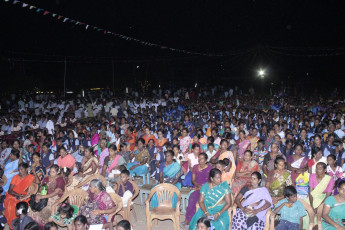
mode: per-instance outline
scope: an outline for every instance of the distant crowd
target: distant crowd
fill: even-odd
[[[132,179],[147,174],[158,183],[173,183],[178,189],[189,188],[190,192],[184,221],[181,225],[190,229],[264,229],[267,210],[281,217],[275,222],[275,229],[307,229],[310,223],[305,207],[300,200],[307,203],[317,213],[321,209],[323,229],[345,229],[345,150],[345,98],[333,97],[298,97],[288,96],[282,92],[267,97],[255,95],[253,88],[246,94],[237,88],[226,90],[222,87],[215,87],[208,91],[179,89],[175,90],[154,90],[150,96],[143,96],[133,91],[119,97],[105,90],[67,98],[63,98],[50,94],[12,96],[2,99],[0,129],[1,150],[0,155],[0,183],[2,195],[0,201],[0,221],[3,225],[8,224],[11,229],[54,229],[64,225],[69,229],[87,229],[92,225],[102,224],[104,228],[112,228],[108,220],[118,207],[111,194],[120,196],[124,206],[134,193]],[[106,185],[99,179],[93,179],[85,189],[89,199],[80,207],[64,202],[55,210],[53,206],[61,197],[72,191],[81,183],[94,175],[100,175],[106,179]],[[116,229],[131,229],[130,223],[125,219]],[[28,196],[32,184],[39,186],[37,192]],[[234,206],[238,209],[233,217],[229,217],[228,211]],[[150,208],[158,207],[158,199],[151,199]],[[173,202],[176,207],[176,198]]]

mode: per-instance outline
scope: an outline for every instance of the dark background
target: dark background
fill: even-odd
[[[50,15],[45,16],[32,10],[0,0],[0,58],[1,92],[29,89],[50,90],[63,90],[64,62],[66,56],[66,85],[68,89],[78,90],[82,88],[108,87],[112,88],[113,70],[114,65],[115,88],[137,87],[141,81],[148,80],[154,86],[161,85],[167,87],[169,81],[188,87],[193,87],[196,82],[202,86],[218,84],[229,86],[238,85],[242,87],[262,87],[283,82],[288,86],[322,91],[334,88],[343,89],[345,50],[345,26],[344,1],[261,1],[257,0],[215,1],[166,1],[68,0],[25,0],[25,2],[55,13],[106,29],[116,33],[169,47],[210,54],[212,56],[191,55],[142,45],[133,41],[128,41],[68,23],[63,23]],[[259,79],[256,72],[260,68],[264,68],[268,75],[263,79]]]

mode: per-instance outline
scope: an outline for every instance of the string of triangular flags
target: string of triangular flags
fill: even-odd
[[[125,40],[129,41],[133,41],[145,46],[153,47],[165,50],[170,50],[170,51],[182,53],[191,55],[208,56],[213,57],[211,56],[218,57],[223,56],[225,55],[220,55],[207,53],[203,53],[173,48],[141,40],[127,36],[113,32],[99,27],[88,24],[71,18],[63,16],[59,14],[43,9],[33,5],[28,4],[19,0],[4,0],[4,2],[11,2],[15,5],[18,5],[22,7],[37,13],[39,13],[44,16],[46,16],[50,15],[51,17],[64,23],[68,22],[85,28],[85,30],[93,30],[98,32],[102,32],[107,35],[109,35]]]

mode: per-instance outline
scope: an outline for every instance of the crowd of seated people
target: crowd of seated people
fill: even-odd
[[[258,98],[243,95],[185,98],[165,94],[165,98],[126,99],[105,94],[96,99],[91,97],[67,99],[48,97],[39,98],[28,96],[4,104],[0,112],[1,118],[0,183],[1,189],[0,210],[2,226],[6,224],[12,229],[57,229],[60,224],[70,229],[88,229],[90,225],[101,225],[105,228],[114,228],[109,222],[110,214],[114,213],[118,204],[110,197],[112,192],[120,195],[124,207],[134,191],[131,181],[148,174],[156,184],[167,183],[175,185],[180,191],[183,187],[190,190],[188,203],[182,227],[192,229],[264,229],[268,209],[281,217],[274,223],[277,229],[307,229],[309,218],[301,200],[310,205],[316,214],[321,206],[322,224],[325,229],[344,229],[345,193],[345,136],[344,127],[345,108],[339,98],[290,98],[286,97]],[[94,175],[105,177],[106,184],[100,179],[92,179],[87,186],[81,187],[88,192],[87,200],[79,207],[62,201],[54,214],[54,206],[60,198]],[[125,220],[117,224],[116,229],[130,229],[131,225]],[[152,196],[151,207],[157,206],[157,196]],[[232,217],[228,212],[235,207],[237,212]],[[30,194],[31,187],[37,187],[35,194]],[[176,207],[176,195],[172,203]]]

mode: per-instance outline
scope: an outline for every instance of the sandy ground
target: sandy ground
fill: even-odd
[[[133,230],[145,230],[147,229],[146,224],[147,224],[145,210],[145,206],[141,206],[140,203],[140,199],[138,196],[134,202],[134,207],[136,212],[137,218],[137,222],[135,222],[134,218],[132,213],[131,212],[130,221],[133,226]],[[158,221],[158,225],[155,225],[153,220],[152,227],[153,225],[152,230],[162,230],[160,229],[169,230],[173,230],[173,222],[170,220],[165,220],[163,221]],[[180,216],[180,222],[183,222],[185,218],[185,215],[183,214],[181,215]],[[120,220],[120,218],[117,218],[117,220]],[[182,228],[180,227],[180,229],[184,229]]]
[[[132,212],[131,213],[130,217],[130,221],[133,226],[133,230],[147,230],[147,223],[145,209],[145,205],[141,206],[140,199],[140,193],[137,198],[134,201],[134,207],[136,212],[137,218],[137,222],[135,222]],[[162,221],[158,220],[158,225],[154,225],[155,221],[152,221],[152,230],[164,229],[165,230],[174,230],[173,223],[171,220],[164,220]],[[184,221],[185,219],[185,214],[181,214],[180,217],[180,223]],[[142,184],[142,180],[138,178],[134,181],[139,185]],[[156,183],[155,180],[151,179],[150,181],[151,183],[149,184],[153,185]],[[180,229],[184,229],[180,224]],[[121,217],[118,217],[117,220],[120,220]],[[188,230],[188,226],[184,228]]]

